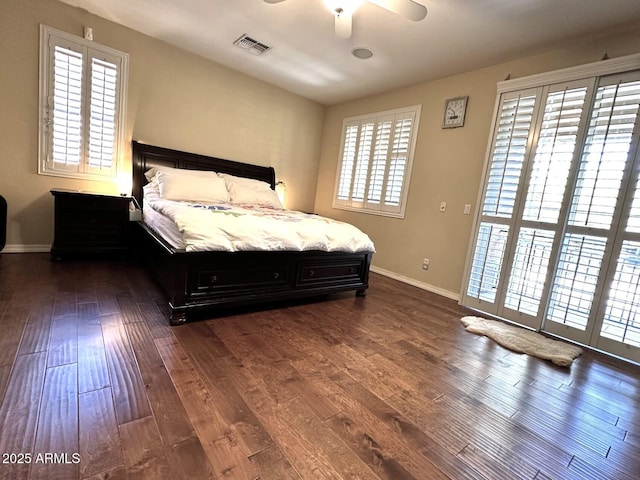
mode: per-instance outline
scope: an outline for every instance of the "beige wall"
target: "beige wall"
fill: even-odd
[[[640,33],[634,25],[624,31],[583,38],[531,56],[488,68],[420,84],[330,107],[327,111],[322,142],[316,199],[316,212],[355,224],[369,234],[376,246],[373,266],[390,272],[429,289],[454,297],[459,294],[485,156],[495,105],[497,83],[509,76],[515,78],[601,60],[605,53],[613,57],[640,52]],[[422,109],[405,219],[397,219],[334,209],[332,203],[340,144],[340,134],[343,118],[351,116],[392,109],[422,103]],[[456,129],[441,129],[444,99],[468,94],[469,100],[465,127]],[[422,260],[425,256],[430,259],[429,271],[422,270]],[[472,215],[463,215],[464,204],[472,204]],[[447,201],[446,213],[439,212],[440,201]]]
[[[74,180],[37,174],[39,24],[43,23],[76,35],[82,35],[83,26],[92,26],[95,41],[130,54],[126,137],[164,146],[274,167],[279,178],[285,180],[288,187],[287,206],[305,210],[312,210],[315,199],[316,175],[325,107],[319,104],[167,45],[148,37],[53,0],[0,0],[0,7],[0,144],[0,193],[8,200],[8,223],[7,250],[24,250],[48,248],[53,236],[53,203],[49,190],[54,187],[116,192],[115,184]],[[130,171],[130,150],[127,146],[123,162],[125,170]]]

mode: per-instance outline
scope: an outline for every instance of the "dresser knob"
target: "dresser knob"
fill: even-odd
[[[309,276],[312,277],[316,274],[315,273],[314,270],[310,270],[309,272]]]
[[[216,275],[212,275],[214,276],[211,276],[210,282],[212,283],[216,283],[217,281],[218,280]]]
[[[276,279],[280,278],[279,277],[279,273],[277,272],[276,272],[273,274],[273,278]]]
[[[352,274],[355,272],[355,268],[354,267],[350,267],[349,269],[349,273]]]

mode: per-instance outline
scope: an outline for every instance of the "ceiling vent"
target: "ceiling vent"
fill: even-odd
[[[272,48],[244,34],[232,43],[233,44],[255,55],[261,55]]]

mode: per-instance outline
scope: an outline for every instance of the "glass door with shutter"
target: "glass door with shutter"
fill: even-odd
[[[638,113],[640,105],[640,73],[625,74],[547,87],[502,96],[483,193],[483,203],[471,254],[461,303],[513,321],[636,360],[640,360],[640,190],[638,186]]]

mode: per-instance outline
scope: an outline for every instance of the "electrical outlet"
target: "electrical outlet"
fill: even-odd
[[[465,204],[464,207],[464,213],[465,215],[469,215],[471,211],[471,204]]]
[[[424,258],[423,260],[422,269],[427,270],[429,269],[430,260],[428,258]]]

